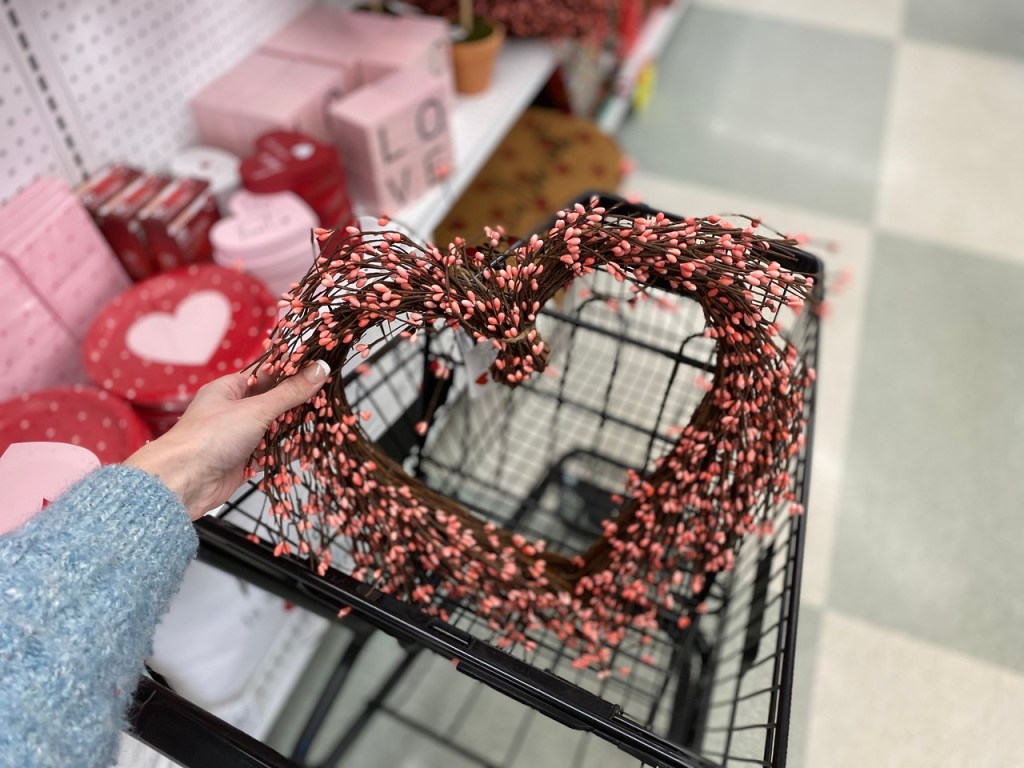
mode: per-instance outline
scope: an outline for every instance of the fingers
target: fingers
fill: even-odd
[[[284,412],[309,400],[322,386],[330,372],[329,365],[322,359],[308,365],[299,373],[281,382],[275,387],[263,393],[247,398],[246,405],[255,411],[259,418],[268,424]]]
[[[239,400],[245,397],[249,390],[247,383],[247,375],[238,373],[232,373],[209,382],[199,389],[194,400],[208,401],[215,398],[222,400]]]
[[[275,378],[266,370],[261,368],[256,375],[256,382],[247,389],[247,395],[252,396],[262,394],[273,388],[276,382]]]

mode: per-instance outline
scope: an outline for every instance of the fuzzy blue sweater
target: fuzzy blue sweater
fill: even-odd
[[[113,764],[125,711],[151,648],[156,624],[168,606],[197,550],[197,537],[182,504],[159,480],[138,469],[112,465],[93,472],[22,527],[0,538],[0,765],[4,768],[89,768]]]

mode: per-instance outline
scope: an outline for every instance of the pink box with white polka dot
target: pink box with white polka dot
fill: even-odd
[[[92,319],[105,304],[130,285],[129,279],[88,213],[64,181],[44,178],[38,181],[0,208],[0,251],[21,273],[38,298],[72,337],[81,338]],[[6,293],[6,283],[0,283]]]
[[[82,364],[78,340],[73,337],[40,298],[19,269],[5,254],[0,253],[0,284],[4,297],[0,304],[0,401],[48,387],[81,383],[87,381]]]
[[[0,341],[0,400],[51,386],[85,382],[79,340],[101,308],[131,283],[89,216],[65,181],[43,178],[0,207]]]

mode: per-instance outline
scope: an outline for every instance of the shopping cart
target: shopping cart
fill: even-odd
[[[572,667],[573,656],[552,634],[531,632],[536,649],[498,650],[495,633],[469,609],[449,601],[446,622],[370,588],[346,574],[343,552],[323,577],[300,559],[273,557],[276,524],[268,520],[265,498],[249,484],[219,513],[198,523],[202,558],[330,618],[349,606],[358,628],[352,646],[330,681],[293,755],[300,763],[370,633],[376,628],[396,638],[409,650],[352,726],[338,737],[324,765],[337,765],[372,716],[388,713],[387,697],[423,648],[457,662],[457,670],[569,727],[597,735],[648,765],[682,768],[741,765],[784,766],[786,758],[805,519],[778,508],[772,534],[746,537],[739,549],[734,570],[711,577],[700,595],[684,595],[678,610],[693,617],[689,627],[679,629],[678,615],[665,615],[656,630],[633,630],[615,651],[609,677]],[[371,361],[372,375],[347,372],[347,390],[354,409],[374,412],[372,438],[410,472],[480,516],[528,536],[547,539],[548,547],[570,555],[584,551],[600,533],[600,522],[613,514],[628,468],[647,468],[675,442],[670,427],[686,423],[703,394],[694,377],[714,371],[715,345],[703,336],[704,316],[697,302],[665,293],[675,310],[653,301],[629,306],[627,289],[602,272],[583,279],[546,307],[537,327],[551,346],[553,375],[540,375],[518,389],[476,385],[468,344],[448,328],[417,344],[397,340],[384,346]],[[820,329],[814,312],[785,313],[777,319],[811,366],[815,364]],[[791,466],[799,503],[807,502],[815,393],[806,396],[807,441]],[[794,247],[773,251],[791,269],[822,278],[820,260]],[[451,379],[436,378],[437,360],[457,371]],[[501,758],[476,756],[482,765],[503,765]],[[644,206],[632,205],[629,215],[653,212]],[[415,426],[423,420],[431,425],[425,436]],[[608,197],[603,204],[628,204]],[[445,735],[425,733],[445,743]]]

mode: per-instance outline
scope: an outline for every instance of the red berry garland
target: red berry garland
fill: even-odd
[[[258,367],[276,377],[292,375],[313,359],[324,358],[336,372],[354,355],[369,356],[372,345],[362,341],[369,330],[386,322],[399,324],[408,338],[446,324],[498,349],[490,375],[513,388],[544,369],[550,350],[534,326],[544,303],[576,278],[603,268],[644,300],[655,286],[698,300],[705,312],[707,336],[717,343],[714,375],[689,424],[679,426],[679,440],[647,476],[629,472],[626,498],[616,519],[605,521],[604,534],[584,555],[571,558],[545,551],[545,545],[476,518],[457,503],[411,477],[366,436],[348,402],[340,376],[333,376],[313,402],[287,413],[271,426],[260,448],[263,487],[279,527],[278,554],[298,552],[323,574],[331,566],[331,544],[343,538],[351,540],[357,578],[442,616],[441,597],[470,606],[502,635],[498,644],[534,646],[528,632],[547,628],[577,652],[576,664],[606,666],[628,627],[654,628],[659,608],[678,616],[681,627],[689,620],[676,602],[680,593],[700,593],[706,575],[731,568],[739,538],[766,528],[779,504],[796,505],[790,468],[804,441],[804,393],[814,376],[773,318],[783,303],[797,310],[811,294],[812,279],[786,268],[794,241],[759,234],[756,220],[741,228],[715,216],[677,220],[666,216],[630,217],[592,202],[560,212],[548,234],[510,248],[499,231],[487,230],[488,244],[473,251],[460,238],[445,250],[421,246],[395,231],[362,232],[354,227],[318,234],[322,252],[305,278],[281,303],[291,309],[280,322]]]

